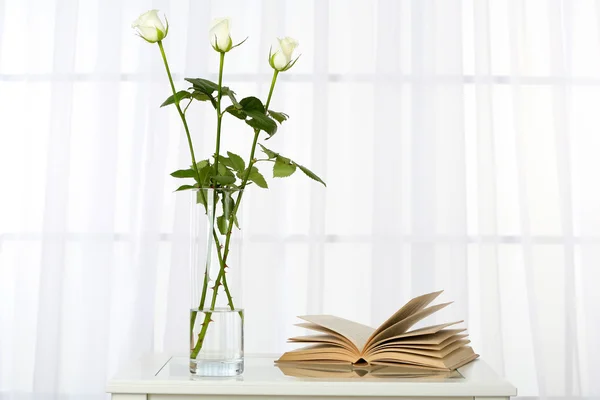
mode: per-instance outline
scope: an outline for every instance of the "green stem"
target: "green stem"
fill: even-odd
[[[193,100],[193,98],[190,98],[188,103],[184,109],[183,110],[183,111],[184,116],[187,110],[191,104]]]
[[[218,288],[221,284],[221,279],[225,279],[225,260],[219,251],[218,254],[219,262],[221,267],[213,288],[213,293],[210,307],[210,311],[206,312],[205,313],[204,319],[200,333],[198,335],[198,340],[195,345],[190,354],[190,359],[196,359],[202,347],[207,331],[210,322],[212,322],[211,317],[215,308],[218,292]],[[231,296],[228,289],[225,290],[228,295],[228,301],[231,309],[233,310],[234,308]],[[218,243],[218,238],[214,229],[213,230],[213,235],[217,245],[220,246]],[[194,319],[195,321],[195,313],[193,313]],[[242,316],[241,311],[239,316]],[[203,308],[199,309],[203,311]],[[223,283],[224,287],[225,283]]]
[[[214,221],[216,212],[217,198],[217,193],[215,190],[213,204],[213,222],[212,220],[214,242],[217,248],[220,266],[219,274],[213,288],[213,293],[210,310],[214,310],[218,293],[218,289],[221,284],[221,279],[228,299],[229,306],[233,311],[234,307],[232,297],[225,276],[225,270],[226,266],[224,257],[221,254],[220,242],[214,228]],[[220,53],[220,60],[218,84],[218,91],[216,112],[217,112],[217,132],[215,155],[215,175],[218,175],[218,168],[220,152],[222,117],[221,103],[222,95],[222,84],[224,60],[225,53]],[[205,316],[199,338],[191,354],[191,358],[196,358],[202,346],[210,320],[212,313],[208,312]],[[203,290],[202,307],[204,304],[204,292],[205,285]]]
[[[222,90],[223,86],[222,85],[224,59],[225,53],[220,53],[220,59],[219,72],[218,85],[217,114],[218,118],[217,123],[217,129],[216,156],[215,163],[216,173],[218,176],[218,166],[220,150],[221,136],[222,112],[221,108]],[[227,267],[225,263],[226,258],[223,256],[220,260],[220,270],[223,271],[222,276],[223,286],[228,299],[228,303],[231,309],[234,309],[232,298],[228,285],[224,269]],[[220,244],[216,232],[213,227],[213,234],[215,239],[215,243],[220,251]],[[216,191],[215,196],[213,218],[215,217],[216,205]],[[218,291],[218,285],[219,281],[218,277],[214,288]],[[230,232],[231,227],[229,229]]]
[[[215,152],[215,175],[219,175],[218,169],[220,153],[222,118],[221,102],[223,85],[222,86],[225,53],[221,51],[220,56],[219,68],[218,85],[217,106],[216,110],[217,114],[216,147]],[[212,227],[213,235],[219,258],[220,266],[220,270],[224,270],[225,264],[223,258],[220,253],[221,251],[221,247],[219,239],[214,228],[214,223],[216,216],[216,209],[218,200],[217,191],[214,189],[213,206],[213,216]],[[231,309],[234,308],[227,284],[226,279],[223,280],[224,288],[228,296]],[[213,290],[218,291],[218,286],[216,283]],[[217,186],[215,182],[215,188]]]
[[[215,175],[218,176],[219,172],[218,168],[220,155],[221,134],[222,118],[221,106],[222,94],[222,84],[224,61],[225,53],[221,51],[220,56],[218,84],[217,106],[216,108],[217,118],[216,141],[215,158],[215,162],[214,166],[215,170]],[[213,192],[213,204],[212,221],[210,221],[212,228],[214,241],[217,248],[218,255],[220,260],[220,269],[224,268],[221,262],[221,251],[220,242],[214,228],[218,198],[216,187],[217,187],[217,183],[215,181]],[[201,306],[200,308],[203,309],[205,301],[205,289],[207,285],[204,285]],[[215,286],[213,290],[217,290],[219,286]]]
[[[194,150],[190,133],[186,118],[184,113],[181,108],[177,99],[176,98],[175,105],[182,121],[186,134],[189,148],[193,164],[192,167],[196,174],[197,180],[200,186],[200,178],[196,160]],[[157,41],[165,67],[168,77],[172,91],[173,95],[176,96],[176,91],[170,70],[167,59],[162,42],[163,41]]]
[[[192,162],[192,169],[194,170],[199,187],[200,195],[203,197],[203,201],[206,205],[206,200],[204,197],[204,191],[202,187],[196,160],[191,136],[185,115],[185,113],[181,108],[178,100],[176,98],[175,105],[184,127],[191,156]],[[163,41],[159,41],[158,44],[174,97],[177,94],[172,76],[162,42]],[[205,274],[200,306],[201,310],[205,301],[207,286],[207,281],[208,277],[205,269]],[[190,325],[190,333],[192,336],[196,318],[196,312],[191,314]]]
[[[196,359],[202,347],[207,331],[210,322],[212,322],[211,316],[216,304],[217,292],[220,279],[223,274],[222,269],[219,273],[217,280],[213,289],[213,295],[211,303],[210,311],[205,313],[204,321],[203,321],[201,330],[198,336],[198,340],[191,353],[190,354],[190,359]]]
[[[214,172],[216,176],[219,175],[218,165],[219,165],[221,137],[222,116],[221,109],[222,87],[222,83],[224,59],[225,53],[221,52],[220,55],[220,59],[218,83],[218,91],[216,112],[217,114],[216,142]],[[216,187],[218,186],[216,181],[213,186],[213,210],[211,223],[215,245],[217,246],[217,250],[220,254],[220,242],[214,228],[214,225],[216,217],[216,210],[218,198]]]
[[[220,149],[222,116],[221,109],[222,87],[222,82],[224,59],[225,53],[220,53],[220,61],[218,87],[217,108],[217,135],[215,155],[215,162],[214,166],[215,170],[215,175],[218,175],[218,169]],[[213,206],[212,221],[210,221],[212,227],[215,246],[216,246],[219,259],[222,259],[220,242],[214,228],[217,200],[217,193],[215,189],[213,196]],[[208,273],[206,268],[205,273],[201,298],[199,309],[202,310],[204,309],[208,287]],[[193,333],[196,318],[194,314],[190,325]],[[213,290],[218,290],[218,286],[214,286]],[[223,265],[220,265],[220,269],[222,269]],[[206,322],[204,326],[208,326]]]
[[[268,96],[265,106],[266,111],[268,111],[268,109],[271,99],[275,85],[279,72],[280,71],[274,70],[274,73],[272,79],[271,85]]]
[[[217,112],[217,129],[216,133],[217,137],[216,141],[215,160],[215,175],[218,175],[218,169],[220,149],[221,137],[221,131],[222,117],[221,108],[222,86],[222,82],[224,59],[225,53],[221,51],[220,56],[220,61],[218,83]]]

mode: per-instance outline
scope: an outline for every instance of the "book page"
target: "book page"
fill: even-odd
[[[464,322],[463,320],[460,321],[452,322],[423,328],[416,330],[404,333],[395,337],[402,338],[413,338],[417,340],[416,336],[419,336],[420,338],[437,333],[443,330],[447,332],[451,330],[445,330],[447,327],[458,324]],[[462,332],[467,329],[458,329],[454,331]]]
[[[354,358],[354,352],[344,348],[336,345],[322,344],[314,344],[290,351],[286,353],[290,355],[301,354],[307,354],[330,353],[334,353],[350,355]]]
[[[367,361],[372,364],[394,365],[397,364],[412,364],[435,369],[453,370],[473,360],[478,357],[469,346],[462,346],[449,354],[445,357],[440,359],[421,355],[401,353],[392,351],[379,353],[368,357]]]
[[[419,311],[400,321],[371,338],[368,343],[367,347],[371,347],[375,344],[386,339],[406,333],[413,325],[421,320],[447,306],[452,303],[450,302],[429,307]]]
[[[427,356],[437,358],[442,358],[461,347],[465,346],[471,342],[468,340],[458,340],[451,344],[440,350],[428,349],[417,349],[411,348],[401,347],[390,345],[385,346],[376,348],[377,350],[369,354],[379,354],[383,352],[393,351],[395,352],[415,354]]]
[[[294,343],[326,343],[340,346],[352,351],[357,352],[352,345],[347,339],[338,337],[337,335],[325,334],[320,335],[314,335],[300,336],[289,338],[287,342]]]
[[[446,359],[446,364],[449,369],[456,369],[470,362],[479,357],[473,350],[470,346],[466,346],[457,350],[449,355]]]
[[[318,363],[325,362],[335,362],[344,361],[351,363],[356,360],[356,356],[354,353],[339,347],[336,347],[324,345],[314,345],[284,353],[277,361],[277,363],[307,361]]]
[[[413,344],[413,342],[406,342],[402,341],[400,342],[403,348],[411,348],[427,350],[442,350],[447,346],[458,340],[466,338],[469,334],[458,334],[450,336],[451,337],[438,344],[423,344],[417,343]],[[376,349],[380,346],[377,346],[373,349]],[[385,346],[387,342],[384,342],[384,346]]]
[[[451,337],[465,331],[465,329],[447,329],[431,334],[414,336],[408,336],[400,335],[383,340],[369,347],[368,349],[374,349],[389,343],[400,343],[403,345],[440,345]]]
[[[443,290],[419,296],[412,299],[403,306],[374,331],[368,342],[370,342],[372,338],[385,330],[395,324],[426,307],[428,305],[443,292]]]
[[[299,318],[328,329],[348,339],[356,348],[357,356],[364,347],[368,339],[374,331],[373,328],[365,325],[342,318],[329,315],[311,315],[307,316],[300,316]]]
[[[419,355],[406,353],[402,353],[394,351],[385,351],[364,357],[367,362],[372,363],[375,361],[385,361],[390,363],[409,364],[413,364],[436,369],[446,369],[443,359],[435,358]]]
[[[294,326],[323,333],[328,334],[339,337],[340,338],[344,338],[343,336],[338,333],[319,325],[306,322],[308,323],[300,323],[294,324]]]
[[[301,353],[295,354],[284,353],[278,361],[278,363],[293,362],[300,362],[323,363],[328,363],[332,361],[345,361],[351,364],[354,362],[354,358],[344,354],[336,353],[331,353],[323,352],[316,354],[305,354]]]

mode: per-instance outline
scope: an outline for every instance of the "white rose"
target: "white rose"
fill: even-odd
[[[230,18],[217,18],[212,21],[211,26],[209,32],[209,36],[210,42],[212,46],[216,51],[224,53],[229,51],[233,47],[231,38],[230,33]]]
[[[278,71],[285,71],[291,68],[297,60],[292,61],[293,54],[294,50],[298,47],[299,43],[294,39],[289,37],[286,37],[282,39],[277,39],[277,43],[274,49],[271,49],[271,52],[269,56],[269,62],[272,67],[273,68]]]
[[[138,35],[150,43],[155,43],[161,41],[167,36],[168,30],[168,22],[165,16],[164,19],[164,23],[158,15],[158,10],[150,10],[138,17],[131,25],[133,29],[135,29]]]

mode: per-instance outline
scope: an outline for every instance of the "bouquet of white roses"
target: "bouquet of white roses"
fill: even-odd
[[[269,50],[268,61],[273,70],[271,84],[265,104],[255,96],[246,97],[238,101],[233,90],[223,84],[224,59],[227,53],[244,42],[234,44],[230,34],[230,22],[229,18],[214,19],[209,32],[209,41],[214,50],[219,53],[220,59],[218,82],[200,78],[185,78],[190,85],[186,90],[176,91],[162,41],[168,36],[168,23],[165,17],[160,18],[158,10],[150,10],[139,17],[132,25],[139,36],[148,42],[158,44],[168,77],[172,93],[160,106],[174,105],[181,119],[187,138],[192,163],[189,168],[178,170],[170,174],[176,178],[185,178],[194,180],[179,187],[176,191],[197,190],[197,203],[203,205],[206,212],[215,222],[212,235],[219,262],[219,272],[212,288],[210,310],[214,310],[219,288],[222,285],[232,311],[235,307],[227,282],[225,271],[229,254],[231,236],[234,225],[239,229],[236,216],[246,187],[252,183],[261,188],[268,188],[267,181],[256,166],[260,163],[272,164],[273,177],[288,177],[298,169],[311,178],[325,185],[324,181],[307,168],[259,143],[262,132],[268,139],[276,133],[279,125],[289,118],[287,114],[269,109],[270,103],[279,73],[289,70],[299,59],[292,57],[299,42],[289,37],[278,39],[278,46]],[[217,122],[214,153],[208,158],[197,160],[186,116],[186,112],[194,100],[209,103],[214,108]],[[227,115],[243,120],[253,130],[254,137],[247,161],[237,154],[221,150],[221,135],[222,119]],[[209,311],[204,317],[201,330],[191,352],[191,358],[196,358],[202,347],[211,318]],[[209,276],[205,273],[198,309],[203,311],[209,292]],[[192,313],[189,329],[193,332],[197,313]],[[223,214],[216,217],[216,204],[223,204]],[[256,158],[257,143],[264,154],[264,158]],[[218,235],[225,238],[224,245]],[[229,191],[238,197],[228,195]],[[225,107],[224,100],[230,101]]]

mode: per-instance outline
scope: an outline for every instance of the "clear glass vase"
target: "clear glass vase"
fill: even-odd
[[[239,228],[242,220],[240,203],[242,194],[240,190],[222,189],[203,189],[194,191],[191,203],[191,294],[190,317],[190,372],[196,376],[233,376],[241,374],[244,368],[244,350],[243,336],[244,314],[239,304],[234,303],[233,293],[237,295],[241,290],[240,283],[241,252],[242,236]]]

